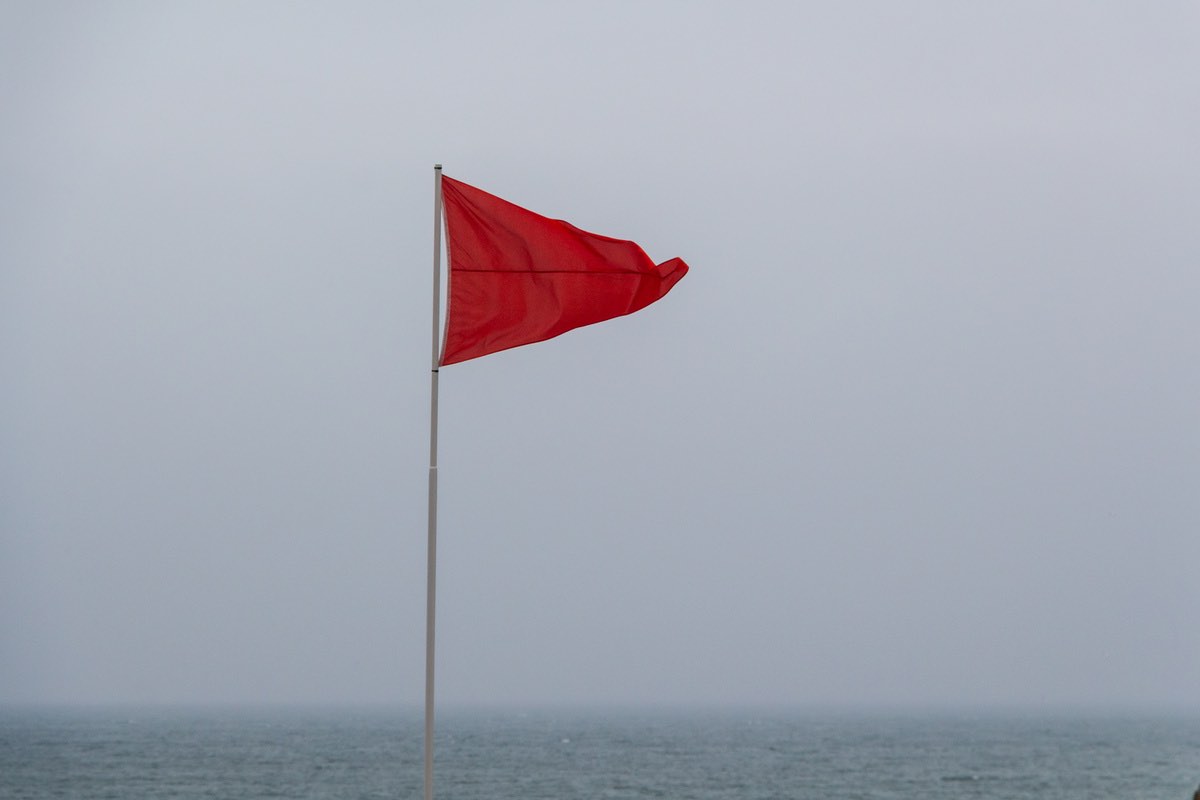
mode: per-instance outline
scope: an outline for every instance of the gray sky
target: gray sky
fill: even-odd
[[[432,168],[583,228],[638,241],[656,261],[682,256],[693,270],[665,300],[634,315],[442,372],[439,698],[446,703],[1200,706],[1200,313],[1200,11],[1195,3],[404,3],[5,3],[0,14],[0,702],[419,702],[422,694]]]

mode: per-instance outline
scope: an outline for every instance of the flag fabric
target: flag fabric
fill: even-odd
[[[440,364],[447,365],[558,336],[569,330],[631,313],[661,299],[689,270],[679,257],[656,265],[636,243],[584,231],[564,221],[548,218],[443,175],[442,180],[450,265],[446,333]]]

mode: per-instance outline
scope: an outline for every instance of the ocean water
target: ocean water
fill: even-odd
[[[754,712],[450,711],[439,715],[435,796],[447,800],[532,800],[539,798],[670,798],[704,800],[783,800],[789,798],[921,798],[1189,800],[1200,781],[1200,718],[1179,716],[855,715]],[[398,711],[0,709],[0,798],[117,798],[124,800],[147,798],[420,798],[422,773],[420,712]]]

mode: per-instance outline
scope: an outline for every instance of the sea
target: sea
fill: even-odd
[[[764,800],[847,798],[902,800],[961,798],[1072,800],[1190,800],[1200,783],[1200,716],[1160,714],[854,713],[752,710],[456,710],[440,712],[435,740],[435,797],[447,800],[623,799]],[[139,800],[143,798],[347,798],[420,798],[422,794],[422,721],[419,709],[234,709],[0,708],[0,799],[61,798]]]

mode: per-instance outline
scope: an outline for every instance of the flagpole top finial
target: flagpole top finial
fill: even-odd
[[[434,169],[439,171],[442,170],[442,165],[441,163],[437,163],[434,165]]]

